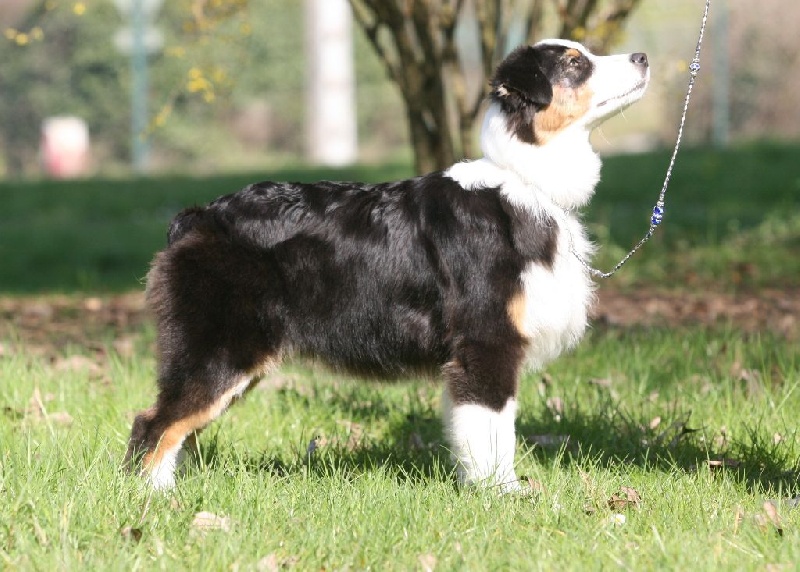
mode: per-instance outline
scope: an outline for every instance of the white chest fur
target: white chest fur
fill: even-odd
[[[558,194],[552,190],[558,187],[557,182],[543,188],[524,180],[513,171],[502,168],[487,158],[453,165],[446,173],[468,190],[496,186],[511,204],[540,215],[540,220],[552,219],[558,227],[557,249],[552,268],[538,263],[531,263],[522,274],[524,300],[521,332],[529,339],[527,366],[538,369],[578,342],[586,329],[588,309],[593,299],[593,282],[585,269],[571,251],[573,250],[585,259],[590,259],[593,249],[577,216],[557,204],[551,197]],[[567,204],[574,205],[574,197],[579,195],[588,200],[598,179],[594,164],[584,174],[584,180],[576,187],[580,192],[570,192]],[[539,163],[544,173],[548,174],[553,166]],[[557,177],[552,176],[553,181],[559,181]]]
[[[592,246],[586,238],[580,222],[571,214],[561,213],[555,217],[559,228],[557,243],[557,251],[552,268],[536,263],[531,263],[522,274],[525,301],[524,308],[523,332],[530,341],[527,358],[528,366],[534,369],[540,369],[563,352],[573,347],[583,335],[586,328],[588,310],[593,298],[593,284],[587,272],[571,251],[571,247],[584,258],[591,256]]]

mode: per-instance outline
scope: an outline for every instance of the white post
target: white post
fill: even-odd
[[[357,139],[352,38],[352,14],[347,0],[306,0],[306,18],[307,88],[307,152],[310,160],[329,166],[341,166],[351,164],[357,160]]]
[[[114,43],[121,52],[130,55],[132,83],[131,104],[132,164],[134,171],[138,174],[146,173],[148,165],[149,143],[147,132],[149,87],[148,70],[148,56],[160,50],[163,44],[163,38],[160,31],[151,26],[161,7],[164,0],[113,0],[125,22],[126,26],[117,31],[114,37]]]
[[[728,48],[729,30],[728,6],[726,2],[722,2],[715,6],[716,16],[712,26],[712,39],[714,39],[713,62],[713,80],[712,103],[713,112],[712,131],[712,142],[719,147],[724,147],[728,145],[730,137],[730,65]]]

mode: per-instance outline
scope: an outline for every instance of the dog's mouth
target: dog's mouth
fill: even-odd
[[[634,87],[627,91],[623,93],[609,98],[597,104],[597,107],[600,108],[612,102],[627,98],[642,91],[646,88],[647,84],[647,78],[642,78]]]

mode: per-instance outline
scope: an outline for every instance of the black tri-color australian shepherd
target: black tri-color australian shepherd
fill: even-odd
[[[589,201],[599,177],[600,161],[588,142],[591,129],[643,96],[650,75],[645,53],[599,57],[573,41],[549,40],[516,49],[500,64],[492,80],[490,99],[481,134],[482,159],[458,163],[446,170],[403,181],[378,184],[322,182],[312,184],[263,182],[178,214],[169,227],[167,248],[155,256],[147,281],[147,300],[157,322],[159,396],[154,406],[136,416],[127,455],[128,466],[141,471],[155,488],[172,487],[185,439],[223,413],[231,402],[289,354],[317,357],[338,369],[387,377],[431,369],[443,377],[443,422],[459,480],[512,490],[519,486],[514,472],[516,395],[523,365],[538,369],[580,340],[594,292],[590,277],[574,253],[587,258],[593,251],[575,211]]]

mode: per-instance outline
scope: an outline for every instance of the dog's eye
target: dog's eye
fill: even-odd
[[[569,58],[568,63],[570,67],[576,67],[578,66],[580,62],[580,58],[576,56],[573,56]]]

